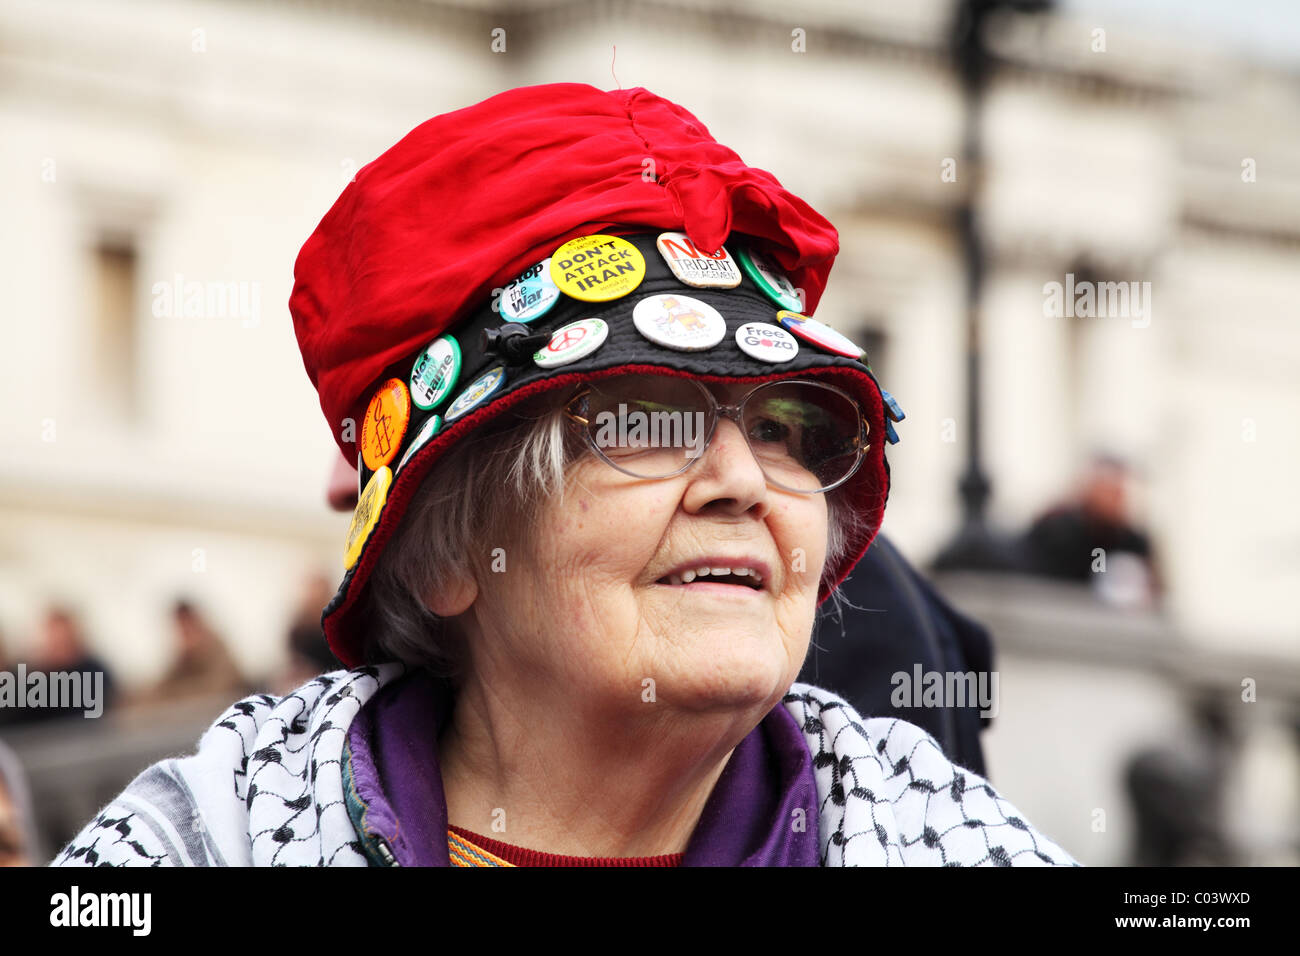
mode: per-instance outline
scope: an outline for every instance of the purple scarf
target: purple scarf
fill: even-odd
[[[361,708],[348,732],[352,794],[361,806],[359,836],[372,846],[381,838],[401,866],[449,866],[446,807],[437,755],[437,728],[451,717],[451,697],[445,687],[423,673],[412,673],[386,686]],[[794,716],[780,703],[738,744],[708,799],[685,851],[682,866],[815,866],[819,865],[816,791],[811,758]]]

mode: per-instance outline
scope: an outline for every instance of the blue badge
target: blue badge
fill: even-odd
[[[445,412],[445,422],[449,423],[471,410],[500,389],[504,383],[506,377],[504,367],[498,366],[481,376],[472,383],[454,400]]]
[[[500,314],[508,321],[529,323],[549,312],[561,295],[553,280],[550,271],[551,258],[548,258],[530,268],[503,288],[499,303]]]

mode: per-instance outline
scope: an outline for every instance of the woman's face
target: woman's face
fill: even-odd
[[[794,494],[769,485],[735,423],[721,419],[709,447],[687,471],[668,479],[644,480],[625,475],[590,453],[572,469],[564,498],[551,503],[530,530],[504,550],[504,570],[484,576],[471,612],[483,637],[470,643],[475,672],[486,679],[512,671],[607,707],[665,705],[690,712],[773,707],[796,677],[807,650],[826,551],[828,514],[825,494]],[[736,402],[751,386],[713,386],[719,401]],[[703,568],[744,573],[725,582],[712,575],[686,580]]]

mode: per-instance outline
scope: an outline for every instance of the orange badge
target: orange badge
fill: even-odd
[[[382,385],[372,398],[367,409],[361,432],[361,452],[364,463],[374,472],[391,462],[396,456],[410,418],[411,399],[406,385],[401,379],[391,378]]]

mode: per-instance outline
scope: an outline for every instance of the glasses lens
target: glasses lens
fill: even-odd
[[[819,383],[795,381],[773,383],[761,387],[749,396],[744,405],[744,430],[753,453],[770,481],[787,489],[803,492],[814,492],[832,487],[851,475],[859,463],[862,448],[861,419],[858,407],[848,396]]]
[[[680,472],[702,453],[709,433],[711,408],[706,393],[692,380],[665,376],[625,376],[595,382],[585,401],[588,435],[597,452],[617,468],[633,476],[647,478],[666,477]]]

